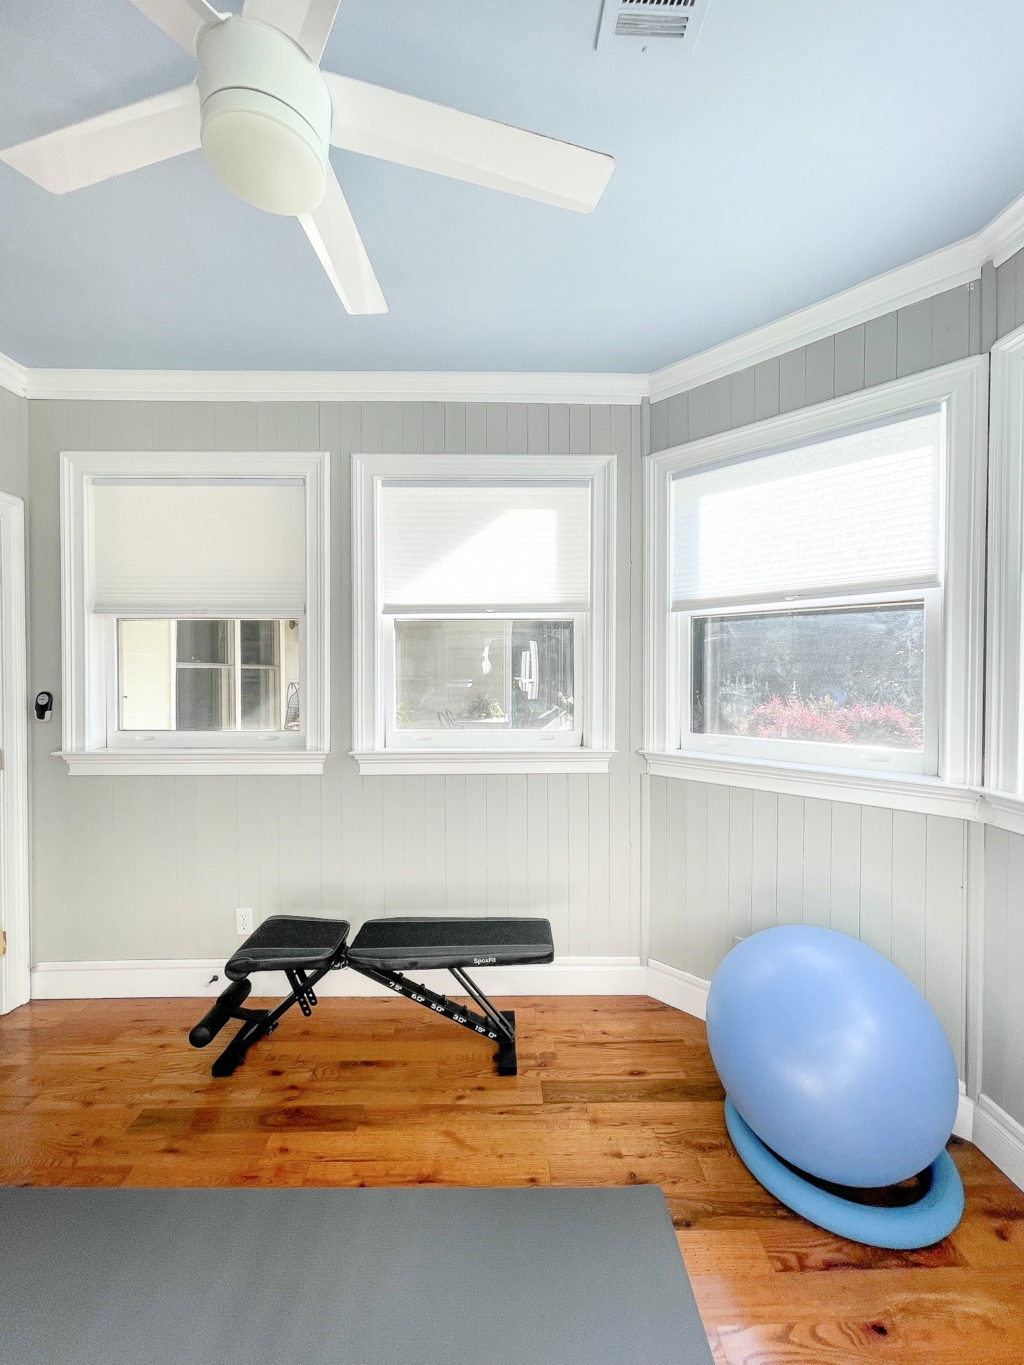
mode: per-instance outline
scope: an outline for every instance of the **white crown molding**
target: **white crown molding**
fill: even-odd
[[[986,261],[998,266],[1024,247],[1024,198],[1020,197],[973,235],[800,310],[647,375],[616,373],[229,371],[61,369],[31,369],[0,353],[0,386],[28,398],[157,401],[409,401],[587,403],[633,405],[645,398],[657,401],[743,369],[978,278]]]
[[[653,403],[770,359],[864,322],[979,278],[983,258],[979,256],[978,238],[971,237],[912,262],[688,358],[653,372],[650,378],[650,398]]]
[[[285,401],[379,401],[524,402],[635,405],[648,395],[647,374],[437,372],[205,371],[69,369],[21,370],[24,394],[33,399],[71,399],[264,402]]]
[[[0,387],[20,397],[27,396],[27,369],[5,354],[0,353]]]
[[[1024,194],[1010,204],[977,234],[982,261],[991,260],[994,266],[998,267],[1024,247]]]
[[[1023,194],[977,233],[796,312],[650,374],[650,400],[654,402],[736,372],[939,293],[978,279],[983,265],[990,260],[997,267],[1024,247],[1024,198]]]

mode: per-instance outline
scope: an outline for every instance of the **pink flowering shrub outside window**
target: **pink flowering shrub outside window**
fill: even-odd
[[[850,744],[879,745],[903,749],[919,749],[923,741],[921,718],[893,704],[879,703],[859,703],[852,705],[838,705],[829,698],[772,697],[767,701],[756,705],[738,727],[740,733],[754,737]]]

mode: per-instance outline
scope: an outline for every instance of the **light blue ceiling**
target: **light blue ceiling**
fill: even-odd
[[[978,229],[1024,189],[1024,7],[1019,0],[862,0],[849,6],[824,0],[711,0],[700,42],[688,59],[644,58],[629,45],[594,51],[599,0],[343,0],[323,66],[614,154],[618,167],[595,213],[579,215],[347,153],[331,155],[391,307],[384,317],[349,317],[342,311],[297,223],[263,214],[232,198],[195,153],[65,197],[54,197],[0,164],[0,350],[26,365],[52,367],[645,371],[672,362],[956,240]],[[5,146],[192,79],[195,64],[125,0],[5,0],[0,6],[0,144]]]

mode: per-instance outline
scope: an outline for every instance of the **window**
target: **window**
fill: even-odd
[[[64,558],[64,755],[72,772],[320,772],[327,748],[327,617],[326,456],[317,455],[65,454],[63,468],[62,539]]]
[[[651,677],[647,723],[649,749],[699,767],[702,779],[717,765],[745,764],[749,773],[785,765],[967,783],[977,771],[981,549],[980,519],[984,468],[976,379],[980,363],[968,362],[653,456],[649,473]]]
[[[355,735],[360,771],[601,771],[607,766],[611,729],[612,457],[435,457],[373,456],[355,460],[357,665]]]
[[[119,618],[117,646],[119,674],[118,711],[113,724],[119,734],[150,731],[299,731],[301,727],[301,622],[297,619],[228,620]]]

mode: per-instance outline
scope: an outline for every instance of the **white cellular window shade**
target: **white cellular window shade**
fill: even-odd
[[[940,409],[865,430],[849,432],[835,438],[673,477],[671,487],[671,607],[675,612],[739,601],[765,601],[780,596],[823,596],[831,592],[937,585],[942,553],[940,518],[944,423]]]
[[[124,481],[96,479],[91,486],[92,610],[102,613],[121,612],[179,615],[186,603],[191,614],[301,614],[305,606],[307,575],[305,490],[302,480],[234,481],[132,480]]]
[[[383,480],[378,493],[378,597],[386,614],[436,614],[446,612],[588,611],[591,604],[591,481],[512,482]]]

